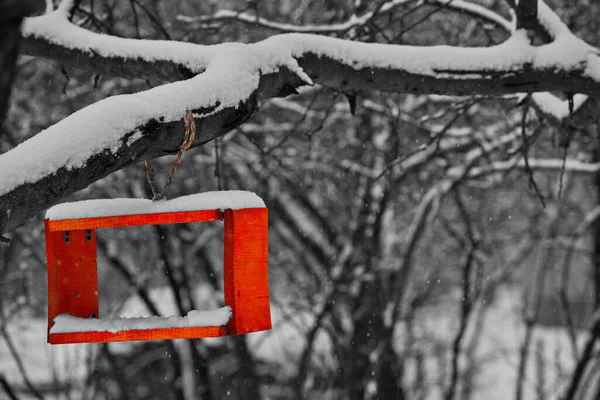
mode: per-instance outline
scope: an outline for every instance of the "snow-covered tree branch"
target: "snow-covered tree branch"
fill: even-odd
[[[0,0],[0,32],[9,14],[10,40],[0,40],[0,100],[9,99],[0,141],[0,397],[140,398],[260,400],[264,397],[356,400],[410,398],[478,399],[487,396],[550,399],[597,398],[600,281],[600,3],[526,0],[288,0],[277,1],[101,0],[47,0],[24,12],[18,0]],[[148,344],[89,347],[93,353],[45,351],[47,317],[47,269],[42,210],[63,202],[45,217],[82,215],[82,208],[111,203],[111,210],[87,209],[101,215],[165,209],[160,196],[167,193],[172,207],[198,207],[196,192],[220,191],[221,207],[236,195],[229,190],[254,191],[269,209],[269,284],[273,330],[216,341],[156,341]],[[190,311],[223,306],[223,224],[189,223],[96,231],[101,317],[186,316]],[[67,283],[85,283],[76,276]]]
[[[530,43],[526,30],[515,30],[503,44],[485,48],[472,48],[441,46],[425,47],[357,42],[336,38],[307,34],[280,34],[252,44],[228,43],[206,46],[180,42],[127,39],[91,32],[69,21],[73,3],[64,0],[56,10],[43,16],[27,19],[22,30],[23,54],[50,58],[72,67],[85,69],[96,74],[157,79],[171,83],[138,93],[107,98],[77,112],[0,157],[0,233],[14,230],[37,212],[97,180],[130,164],[175,152],[183,138],[183,119],[186,109],[194,110],[198,132],[194,146],[204,144],[240,125],[257,110],[258,101],[292,93],[301,86],[317,84],[352,96],[367,91],[456,95],[499,95],[511,93],[558,92],[589,95],[588,110],[600,96],[600,54],[598,50],[575,37],[542,0],[537,9],[538,21],[551,38],[551,43],[536,46]],[[573,117],[565,101],[559,104],[558,120]],[[485,17],[479,6],[461,2],[458,6]],[[243,15],[216,14],[213,19],[231,18],[245,21]],[[312,28],[307,30],[327,33],[353,28],[350,22],[347,27],[324,30]],[[393,9],[394,1],[378,9],[388,13]],[[554,116],[556,107],[547,107],[546,111]],[[264,26],[270,26],[267,21],[259,20]]]

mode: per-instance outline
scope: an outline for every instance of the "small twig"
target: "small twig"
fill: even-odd
[[[4,376],[5,375],[0,374],[0,387],[2,387],[9,398],[11,400],[18,400],[17,396]]]
[[[571,381],[562,400],[570,400],[574,399],[580,382],[583,377],[584,373],[589,362],[594,356],[594,347],[600,333],[600,310],[596,310],[591,319],[592,321],[589,331],[589,336],[585,344],[580,358],[572,375]]]
[[[69,76],[64,64],[62,64],[61,67],[61,72],[65,78],[65,83],[63,87],[62,93],[65,94],[66,94],[68,85],[69,83]]]
[[[161,22],[158,17],[148,10],[140,1],[136,0],[132,0],[135,4],[139,6],[144,12],[153,25],[157,28],[163,37],[167,40],[172,40],[171,36]]]
[[[146,177],[149,184],[151,188],[153,196],[153,201],[159,199],[160,195],[157,190],[154,181],[154,171],[152,165],[147,161],[145,161],[146,173]]]
[[[219,191],[223,190],[222,187],[221,171],[220,162],[219,142],[219,138],[214,139],[215,155],[215,160],[214,175],[217,179],[217,187]]]
[[[559,188],[557,197],[560,199],[562,198],[562,195],[564,183],[564,174],[566,170],[566,163],[568,147],[564,147],[563,155],[562,159],[562,163],[559,176]]]
[[[419,152],[429,151],[431,155],[436,154],[440,148],[441,140],[445,135],[454,125],[458,120],[460,118],[466,114],[471,107],[475,104],[475,100],[471,100],[462,106],[452,118],[449,122],[444,125],[440,131],[433,134],[427,142],[404,155],[400,156],[388,163],[374,179],[376,181],[382,178],[389,171],[396,166]]]
[[[564,149],[562,161],[563,161],[559,177],[559,185],[558,198],[560,199],[562,195],[564,174],[566,169],[566,161],[568,149],[572,138],[572,132],[570,127],[567,126],[564,128],[568,130],[566,137],[566,139],[563,144]],[[569,93],[568,100],[569,117],[572,117],[574,110],[574,106],[573,95]]]
[[[130,0],[130,8],[131,8],[134,19],[134,23],[136,34],[136,38],[141,38],[140,30],[139,25],[139,17],[136,9],[135,4],[133,0]]]
[[[561,278],[558,296],[559,304],[563,321],[569,340],[574,359],[578,359],[578,353],[573,315],[569,302],[567,289],[569,286],[570,268],[570,262],[573,252],[573,248],[575,244],[577,236],[574,236],[571,241],[571,244],[567,250],[567,256],[565,256],[565,261],[562,266]]]
[[[75,0],[73,3],[73,5],[69,11],[69,18],[68,16],[69,21],[72,21],[74,17],[75,13],[79,8],[80,4],[82,0]]]
[[[521,150],[525,165],[525,170],[528,175],[529,183],[530,188],[534,189],[543,207],[546,208],[545,199],[540,190],[534,178],[534,173],[529,163],[528,153],[529,151],[529,145],[526,133],[526,124],[527,116],[529,108],[529,102],[526,100],[524,103],[524,107],[521,120],[521,135],[523,143]]]
[[[473,306],[473,300],[471,292],[471,273],[475,259],[476,246],[471,245],[466,257],[466,260],[463,266],[463,288],[463,295],[461,305],[461,312],[459,328],[453,339],[452,348],[451,370],[450,375],[450,382],[445,392],[445,400],[452,400],[454,396],[459,379],[460,368],[459,367],[459,360],[461,352],[461,346],[470,318],[471,313]]]
[[[454,197],[457,207],[465,225],[468,244],[468,250],[465,261],[463,265],[462,284],[462,299],[460,312],[461,312],[459,329],[455,335],[453,340],[450,378],[450,382],[445,392],[445,400],[453,400],[459,379],[460,368],[459,367],[459,361],[461,353],[461,346],[470,318],[477,294],[472,292],[474,288],[471,282],[473,267],[476,262],[475,254],[478,246],[478,242],[468,213],[465,205],[462,201],[458,188],[454,190]]]
[[[426,21],[435,14],[439,12],[448,6],[454,0],[449,0],[445,3],[441,3],[435,7],[435,9],[431,11],[424,16],[420,19],[415,22],[402,30],[399,35],[398,34],[394,40],[394,41],[399,37],[406,33],[417,26]]]

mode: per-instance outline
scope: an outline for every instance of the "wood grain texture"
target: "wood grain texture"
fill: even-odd
[[[64,232],[46,232],[46,240],[48,275],[48,333],[54,323],[54,318],[61,314],[68,314],[82,318],[99,317],[98,294],[98,281],[96,255],[96,237],[94,231],[77,230],[69,232],[67,244]]]
[[[228,332],[225,326],[208,326],[207,327],[167,328],[122,331],[114,333],[108,332],[85,332],[63,333],[54,333],[49,335],[49,344],[55,344],[86,343],[113,342],[133,341],[156,340],[183,339],[203,338],[227,336]]]
[[[268,283],[268,209],[263,207],[234,210],[209,210],[116,216],[51,221],[45,220],[48,273],[48,341],[52,344],[175,339],[216,337],[271,329],[270,305]],[[212,221],[224,219],[224,280],[225,304],[232,308],[232,316],[227,326],[220,326],[185,328],[163,328],[113,332],[50,333],[54,318],[60,314],[68,314],[82,318],[99,317],[98,302],[98,285],[95,228]],[[68,231],[68,242],[64,237]]]
[[[85,218],[62,220],[51,220],[47,221],[47,228],[51,232],[71,230],[107,228],[163,224],[168,224],[198,222],[207,222],[221,220],[223,219],[223,211],[218,210],[205,210],[178,212],[143,214],[116,216],[112,216],[89,218]]]
[[[225,211],[224,284],[225,304],[232,308],[232,316],[227,326],[230,334],[240,334],[271,329],[270,307],[268,281],[268,210],[264,208],[251,208],[247,209]]]

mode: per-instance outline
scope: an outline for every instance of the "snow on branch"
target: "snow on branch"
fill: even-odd
[[[569,29],[566,24],[563,23],[558,15],[543,1],[539,0],[538,3],[537,18],[541,25],[553,39],[566,38],[573,40],[574,36]]]
[[[531,96],[537,109],[543,114],[552,118],[558,121],[561,121],[567,119],[571,113],[568,100],[563,100],[549,93],[533,93]],[[573,96],[573,101],[572,105],[574,113],[578,111],[587,100],[589,96],[577,94]]]
[[[151,78],[170,81],[190,78],[205,69],[210,57],[202,46],[184,42],[130,39],[98,34],[79,27],[68,20],[68,16],[71,6],[71,1],[63,1],[57,10],[40,17],[26,19],[22,31],[23,40],[22,52],[29,55],[53,58],[65,64],[88,68],[97,73],[117,76]]]
[[[524,32],[516,32],[506,43],[488,48],[469,48],[442,46],[425,47],[359,43],[313,35],[278,35],[261,42],[250,45],[252,52],[259,54],[267,48],[271,54],[281,52],[299,59],[315,57],[336,63],[338,68],[369,69],[372,74],[374,69],[382,69],[392,73],[403,74],[401,83],[421,77],[411,75],[424,75],[443,82],[443,78],[462,81],[454,85],[436,84],[442,88],[417,87],[406,86],[405,90],[427,92],[454,93],[458,92],[471,93],[476,89],[468,89],[469,83],[481,87],[480,92],[514,92],[518,86],[551,86],[546,90],[560,90],[566,83],[564,79],[578,77],[580,82],[570,82],[575,92],[588,92],[584,86],[600,76],[598,51],[572,35],[553,12],[540,0],[540,17],[543,24],[557,41],[547,45],[536,47],[531,46]],[[151,75],[154,64],[166,63],[174,65],[192,75],[203,72],[215,56],[224,52],[229,44],[206,46],[177,42],[128,39],[96,34],[71,24],[60,11],[28,20],[23,30],[24,37],[38,44],[42,42],[54,48],[56,54],[46,53],[50,57],[55,56],[68,64],[64,53],[74,52],[92,59],[109,59],[127,62],[147,62]],[[478,6],[462,1],[453,6],[492,19],[494,14],[486,13]],[[24,50],[35,55],[41,55],[34,44]],[[498,78],[516,81],[491,85],[491,80]],[[540,82],[519,83],[521,76]],[[328,82],[322,79],[317,82],[327,86],[335,86],[337,82]],[[385,3],[384,8],[392,8],[400,0]],[[375,88],[368,84],[369,89],[385,90],[386,82]],[[391,91],[402,91],[402,84],[397,84]],[[497,21],[507,28],[506,22],[496,17]],[[506,87],[493,90],[493,86],[502,86]],[[158,78],[165,75],[155,71]],[[458,86],[468,86],[462,91]],[[539,91],[532,88],[525,91]],[[93,62],[83,63],[92,66]],[[372,80],[377,83],[376,75]]]
[[[528,158],[529,168],[538,171],[559,172],[564,170],[574,174],[576,173],[585,174],[596,174],[600,169],[600,163],[590,163],[574,159],[546,159]],[[513,159],[505,161],[496,161],[480,167],[472,168],[469,172],[469,177],[476,178],[497,173],[503,173],[511,171],[516,168],[521,169],[526,169],[526,164],[522,157],[514,157]]]
[[[4,172],[0,178],[0,196],[22,184],[35,182],[54,173],[61,168],[71,170],[83,167],[91,157],[106,152],[114,154],[124,145],[129,146],[144,135],[144,129],[151,120],[163,124],[182,120],[186,109],[196,110],[195,118],[202,118],[228,108],[238,108],[240,103],[248,102],[258,88],[261,69],[268,73],[271,67],[269,63],[256,55],[248,52],[249,46],[230,44],[213,61],[204,73],[186,81],[179,81],[134,94],[109,97],[77,112],[47,129],[0,157],[0,170]],[[280,68],[289,67],[299,71],[293,58],[270,54],[266,56]],[[30,161],[31,155],[36,155],[35,164]],[[241,58],[246,62],[236,63]]]
[[[306,24],[300,25],[273,21],[247,12],[224,9],[219,10],[215,14],[192,17],[184,15],[178,15],[178,20],[188,23],[195,27],[212,26],[216,23],[227,21],[237,21],[255,27],[262,27],[284,33],[345,34],[353,29],[366,24],[375,17],[387,14],[399,7],[419,0],[394,0],[384,3],[375,10],[367,12],[359,16],[355,14],[351,15],[346,21],[328,24]],[[478,4],[460,0],[425,0],[427,4],[463,11],[472,15],[494,23],[510,31],[514,30],[511,23],[496,13]]]
[[[492,23],[510,33],[514,32],[515,28],[515,24],[512,22],[507,20],[500,15],[483,6],[469,1],[457,0],[430,0],[433,2],[442,4],[447,8],[462,11]]]
[[[367,12],[359,16],[353,14],[344,22],[328,24],[307,24],[299,25],[272,21],[262,17],[245,12],[223,9],[216,12],[215,14],[195,17],[191,17],[183,15],[177,16],[178,20],[189,23],[193,23],[196,26],[211,25],[218,22],[227,21],[236,21],[251,25],[271,29],[283,33],[313,33],[322,34],[345,33],[356,27],[363,25],[377,15],[382,15],[389,12],[402,5],[415,1],[416,0],[393,0],[385,3],[376,10]],[[445,0],[432,0],[436,3],[441,3]]]
[[[183,137],[183,118],[187,109],[193,110],[198,130],[196,145],[212,140],[244,122],[256,109],[257,99],[274,97],[300,86],[315,83],[341,91],[352,92],[379,90],[387,91],[469,95],[548,91],[564,91],[600,96],[600,62],[597,51],[569,33],[540,7],[543,22],[556,40],[550,44],[533,47],[524,31],[517,31],[503,44],[486,48],[467,48],[444,46],[420,47],[355,42],[310,34],[282,34],[253,44],[229,43],[207,46],[167,41],[135,40],[93,33],[68,22],[68,3],[49,14],[27,20],[22,30],[28,54],[45,56],[99,73],[153,77],[176,81],[144,92],[108,98],[77,112],[0,157],[0,233],[12,230],[22,224],[36,212],[57,202],[62,198],[131,163],[175,152]]]
[[[524,32],[519,31],[503,44],[487,48],[468,48],[444,46],[420,47],[353,42],[313,35],[290,34],[274,36],[261,42],[245,46],[245,52],[252,54],[253,62],[262,71],[276,71],[280,65],[273,58],[288,64],[293,57],[303,67],[314,71],[311,76],[318,83],[338,89],[358,89],[433,92],[453,94],[494,93],[511,93],[524,86],[527,92],[566,89],[567,80],[572,91],[586,93],[598,91],[594,81],[600,76],[598,51],[572,35],[544,3],[540,2],[540,15],[544,25],[557,40],[547,45],[537,47],[531,46]],[[174,64],[194,74],[203,72],[214,59],[235,48],[230,44],[207,46],[176,42],[126,39],[92,33],[69,23],[64,14],[59,11],[27,21],[22,34],[27,38],[44,41],[65,51],[79,52],[91,58],[108,58],[133,61],[144,61],[151,64],[162,62]],[[327,68],[315,63],[337,68],[335,73],[348,68],[373,75],[368,81],[361,84],[337,82],[330,75],[323,76],[318,73]],[[243,63],[244,59],[241,55],[237,60],[231,56],[231,62]],[[389,8],[395,5],[394,1],[385,4]],[[468,6],[463,2],[459,6],[466,10]],[[389,77],[396,79],[389,85]],[[388,79],[379,79],[378,73]],[[469,8],[474,12],[476,5]]]

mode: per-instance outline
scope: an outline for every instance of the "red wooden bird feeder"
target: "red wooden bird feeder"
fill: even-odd
[[[48,272],[48,342],[53,344],[218,337],[271,329],[268,283],[268,229],[267,210],[259,197],[250,192],[232,191],[228,192],[212,192],[188,196],[168,201],[156,202],[135,199],[93,200],[58,205],[49,210],[46,216],[45,225]],[[224,220],[224,301],[227,308],[181,317],[157,318],[125,318],[103,319],[99,316],[98,278],[95,229],[160,224],[205,222]],[[218,324],[210,324],[216,320]]]

